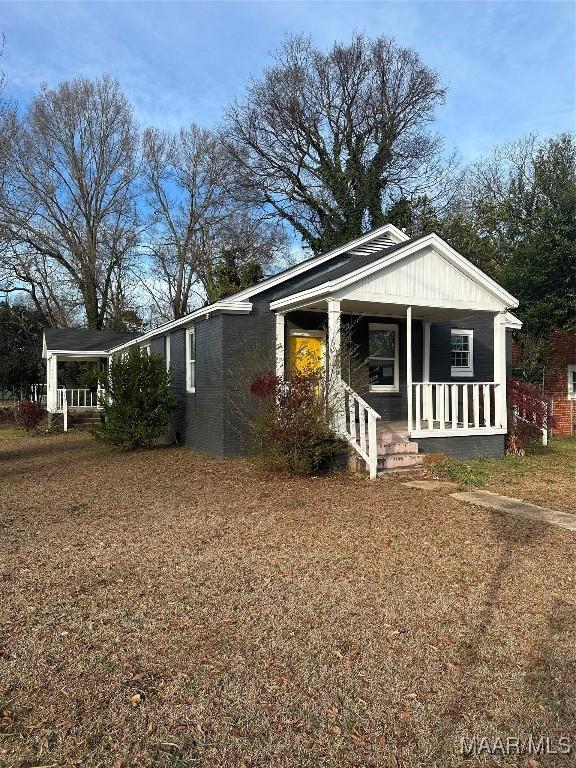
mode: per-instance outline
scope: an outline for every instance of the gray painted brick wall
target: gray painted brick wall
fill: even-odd
[[[419,452],[424,454],[428,453],[441,454],[451,457],[465,460],[483,458],[499,458],[504,454],[505,435],[470,435],[472,436],[421,438],[417,440]]]
[[[297,277],[254,298],[251,315],[214,315],[196,322],[196,394],[186,393],[185,348],[185,330],[181,328],[171,332],[171,368],[173,392],[180,397],[182,404],[174,416],[174,427],[179,439],[197,450],[216,455],[236,455],[250,451],[250,441],[246,427],[246,418],[255,404],[248,392],[250,383],[261,373],[275,370],[275,314],[269,310],[269,302],[306,286],[303,278]],[[352,384],[386,420],[401,420],[407,417],[405,352],[406,348],[406,324],[404,319],[375,317],[350,317],[342,315],[343,328],[349,328],[353,344],[357,347],[356,359],[347,375]],[[431,381],[488,381],[493,379],[493,318],[489,315],[431,324]],[[371,321],[398,323],[400,352],[400,392],[396,394],[369,393],[366,362],[368,351],[368,325]],[[439,452],[466,457],[477,455],[502,455],[504,436],[419,439],[423,452]],[[474,330],[474,377],[460,379],[450,377],[450,328],[470,328]],[[327,327],[326,313],[300,311],[287,314],[286,330],[297,327],[310,330]],[[423,332],[421,322],[415,319],[412,330],[413,379],[421,381]],[[160,335],[151,341],[152,351],[164,354],[164,336]],[[507,361],[510,369],[511,349],[511,333],[507,333]]]

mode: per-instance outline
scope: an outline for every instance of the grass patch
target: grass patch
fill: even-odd
[[[8,426],[0,424],[0,438],[5,439],[13,439],[27,436],[25,429],[15,426]]]
[[[435,471],[441,479],[452,481],[462,485],[478,487],[485,487],[487,480],[487,474],[481,467],[481,462],[468,462],[447,458],[434,465]]]

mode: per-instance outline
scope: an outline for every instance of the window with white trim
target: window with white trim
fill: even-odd
[[[196,374],[196,351],[195,328],[189,328],[186,332],[186,387],[188,392],[195,392]]]
[[[451,329],[451,374],[453,377],[464,376],[473,376],[473,330]]]
[[[149,344],[147,345],[142,345],[141,348],[140,347],[142,353],[148,355],[146,356],[150,356],[151,350],[151,348]]]
[[[568,399],[572,399],[576,400],[576,365],[568,365]]]
[[[165,358],[166,370],[169,371],[171,364],[171,338],[169,333],[165,337]]]
[[[399,392],[399,346],[398,342],[399,332],[398,324],[369,323],[369,354],[368,358],[369,376],[369,387],[371,392]]]

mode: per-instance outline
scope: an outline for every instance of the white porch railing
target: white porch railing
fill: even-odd
[[[409,432],[421,433],[426,432],[438,433],[440,431],[477,431],[505,429],[505,423],[501,417],[499,384],[492,382],[478,382],[456,383],[424,382],[412,384],[412,417],[408,425]]]
[[[335,412],[336,429],[338,433],[352,445],[356,452],[366,463],[371,479],[377,477],[377,461],[378,463],[376,422],[381,416],[347,384],[341,380],[337,393]]]
[[[64,431],[67,432],[68,428],[68,410],[71,408],[95,408],[100,409],[99,401],[100,401],[101,390],[99,386],[96,392],[88,389],[72,389],[60,388],[56,390],[56,413],[63,413],[63,421]]]
[[[100,387],[95,391],[88,389],[69,389],[59,388],[57,391],[57,410],[61,411],[61,405],[64,394],[66,394],[67,404],[69,408],[99,408],[100,392]]]

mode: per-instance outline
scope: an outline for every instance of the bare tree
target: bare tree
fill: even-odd
[[[321,252],[384,223],[383,210],[398,198],[426,194],[432,201],[441,191],[446,169],[441,157],[441,140],[426,130],[445,94],[435,72],[423,65],[416,53],[382,37],[373,40],[356,33],[349,44],[335,44],[327,54],[315,48],[307,38],[291,37],[275,55],[273,66],[250,85],[245,100],[231,104],[223,134],[227,146],[238,166],[238,185],[248,199],[259,202],[293,227],[314,252]]]
[[[14,265],[41,263],[48,272],[56,267],[64,271],[81,298],[88,328],[102,328],[105,322],[114,276],[130,257],[138,238],[134,192],[134,184],[138,171],[136,160],[138,137],[130,107],[117,82],[106,76],[93,81],[82,78],[62,83],[54,91],[44,87],[31,104],[22,122],[12,121],[13,136],[8,149],[7,182],[0,196],[0,224],[8,234],[15,254]],[[30,279],[38,276],[38,270],[29,270]],[[43,284],[40,289],[48,292],[51,286]]]
[[[192,123],[189,129],[181,129],[175,136],[155,129],[145,130],[143,140],[143,176],[148,197],[149,217],[149,241],[151,269],[147,270],[142,282],[147,289],[158,313],[168,319],[180,318],[196,305],[213,298],[212,288],[214,269],[226,248],[243,248],[244,258],[257,262],[263,269],[274,259],[283,240],[280,228],[266,222],[261,215],[255,217],[244,205],[237,202],[230,193],[231,175],[230,159],[218,136]]]
[[[43,319],[45,326],[60,327],[72,327],[79,324],[81,317],[82,301],[70,275],[61,265],[41,254],[33,252],[20,252],[11,242],[7,242],[0,256],[0,292],[17,296],[25,295]]]
[[[267,270],[272,269],[279,263],[285,264],[289,263],[288,242],[283,227],[245,207],[238,207],[230,211],[228,216],[215,227],[203,258],[198,267],[198,276],[208,302],[216,301],[252,285],[264,277]]]
[[[143,140],[143,173],[145,188],[149,195],[150,221],[150,247],[154,274],[166,288],[171,317],[176,319],[186,314],[193,292],[198,286],[197,266],[205,249],[206,238],[214,225],[225,215],[226,196],[225,185],[228,174],[226,157],[218,140],[207,130],[193,124],[187,129],[181,129],[177,135],[171,135],[156,129],[145,130]]]

